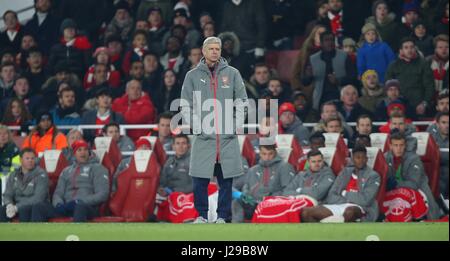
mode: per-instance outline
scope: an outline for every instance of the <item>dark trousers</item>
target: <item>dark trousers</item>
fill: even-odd
[[[45,222],[49,219],[54,217],[54,210],[49,202],[41,202],[36,204],[23,206],[18,208],[18,212],[15,216],[19,218],[19,222]],[[0,222],[5,222],[12,221],[6,215],[6,206],[2,206],[0,209]]]
[[[79,203],[74,206],[73,210],[62,210],[64,211],[59,210],[57,214],[58,216],[73,217],[73,222],[78,222],[76,223],[82,222],[86,222],[98,216],[98,209],[95,207],[88,205],[84,203]]]
[[[220,164],[216,162],[214,169],[214,174],[217,178],[219,189],[218,206],[217,210],[218,218],[222,218],[228,222],[232,221],[231,220],[232,214],[231,210],[232,196],[232,188],[233,178],[224,179],[222,169]],[[198,214],[206,219],[208,218],[208,186],[211,179],[205,178],[199,178],[193,177],[194,199],[194,203],[196,210],[200,213]]]

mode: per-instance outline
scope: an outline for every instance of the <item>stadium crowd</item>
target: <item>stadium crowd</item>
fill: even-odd
[[[381,221],[392,222],[448,219],[449,161],[449,102],[448,79],[449,41],[449,0],[372,0],[362,1],[340,0],[179,0],[35,0],[35,13],[31,19],[21,23],[16,12],[8,9],[3,15],[5,27],[0,36],[0,172],[2,184],[2,203],[0,221],[12,220],[41,222],[58,217],[72,217],[75,222],[89,221],[105,213],[104,208],[120,189],[120,176],[130,167],[133,151],[158,149],[143,136],[154,136],[168,157],[158,156],[158,185],[156,189],[155,211],[148,209],[145,220],[183,222],[199,214],[189,212],[186,219],[170,217],[170,197],[193,194],[192,179],[189,175],[190,137],[170,131],[170,120],[177,111],[170,111],[172,101],[179,99],[186,74],[202,62],[202,44],[206,38],[216,36],[222,40],[222,57],[242,74],[249,99],[279,99],[279,122],[267,115],[262,121],[257,135],[249,136],[255,162],[243,157],[245,175],[233,181],[233,222],[326,222]],[[437,152],[440,161],[437,188],[430,185],[433,178],[417,151],[419,142],[414,133],[427,131],[441,150]],[[296,145],[310,152],[303,153],[292,162],[283,158],[276,145],[260,145],[258,138],[267,136],[275,128],[279,134],[293,134]],[[374,133],[388,133],[388,149],[382,150],[388,169],[384,178],[368,165],[368,151]],[[112,173],[93,151],[95,137],[110,137],[124,155]],[[326,146],[326,134],[337,133],[345,143],[336,153],[344,153],[346,165],[337,172],[326,162],[320,149]],[[60,150],[68,162],[51,191],[51,181],[39,160],[47,150]],[[292,65],[280,71],[272,61],[293,50]],[[267,218],[269,214],[280,213],[300,202],[302,206],[294,212],[295,217]],[[155,129],[132,129],[122,134],[121,127],[129,124],[157,124]],[[78,125],[100,125],[98,129],[79,129]],[[408,208],[397,216],[392,210]],[[73,126],[73,129],[58,129],[59,126]],[[376,202],[381,192],[384,202]],[[434,122],[428,126],[416,122]],[[373,122],[385,122],[379,126]]]

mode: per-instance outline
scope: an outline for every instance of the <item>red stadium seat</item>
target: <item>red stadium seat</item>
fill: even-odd
[[[150,141],[152,147],[151,148],[155,153],[160,166],[164,166],[165,163],[167,159],[167,156],[165,151],[158,137],[154,136],[144,136],[140,138],[145,138]]]
[[[431,136],[428,132],[416,132],[411,135],[416,138],[418,142],[416,153],[420,156],[424,166],[427,175],[429,180],[429,185],[435,197],[438,198],[440,194],[439,188],[440,170],[440,152],[439,147]]]
[[[284,161],[292,165],[293,168],[296,169],[298,160],[294,154],[292,149],[290,148],[283,147],[281,148],[277,147],[277,152],[278,154],[283,160]]]
[[[379,148],[383,153],[387,152],[390,148],[389,143],[389,135],[385,133],[372,133],[371,135],[370,133],[371,142],[371,146]]]
[[[346,165],[346,158],[344,154],[339,152],[336,148],[330,147],[326,147],[322,148],[319,148],[324,157],[324,160],[327,164],[333,171],[336,176],[339,175]]]
[[[109,158],[114,167],[114,172],[120,163],[122,159],[122,154],[116,142],[111,139],[113,138],[109,137],[96,137],[95,140],[95,149],[98,150],[103,150],[106,152],[105,157]]]
[[[110,202],[110,207],[111,211],[115,217],[121,217],[128,222],[143,222],[147,220],[149,215],[153,213],[155,205],[156,192],[159,184],[160,172],[160,167],[157,161],[155,153],[149,150],[139,150],[134,152],[130,162],[130,166],[126,169],[118,176],[117,181],[118,184],[116,193],[113,196]],[[105,222],[108,218],[102,218],[101,221]],[[113,221],[118,219],[109,218]]]
[[[256,163],[256,155],[253,147],[251,141],[250,143],[250,138],[245,135],[238,135],[238,139],[240,148],[241,155],[246,159],[250,167],[254,166]]]
[[[61,150],[48,150],[43,152],[43,155],[39,163],[40,167],[46,171],[48,175],[49,179],[49,193],[51,199],[52,197],[57,185],[58,179],[61,173],[69,164],[69,163],[63,154]]]
[[[105,150],[99,149],[93,151],[96,155],[98,158],[101,165],[105,167],[108,171],[109,183],[109,191],[111,191],[112,187],[112,183],[116,170],[116,166],[112,163],[111,158],[106,155],[108,154]],[[109,198],[108,196],[108,200],[100,206],[100,215],[106,215],[110,213],[109,208]]]
[[[340,152],[338,153],[343,154],[344,157],[348,157],[349,155],[349,151],[344,139],[340,134],[336,133],[325,133],[323,134],[325,137],[325,146],[328,147],[335,148]]]
[[[379,148],[371,147],[367,147],[368,165],[371,168],[379,174],[381,180],[379,190],[377,196],[377,202],[379,206],[380,212],[382,209],[382,204],[383,204],[386,191],[386,186],[387,178],[386,178],[389,168],[389,167],[386,161],[382,152]]]
[[[304,154],[300,144],[299,144],[297,140],[294,136],[293,134],[280,134],[276,136],[276,143],[278,148],[288,148],[292,149],[291,153],[291,157],[293,158],[292,162],[294,162],[294,167],[296,168],[299,160],[303,155]]]

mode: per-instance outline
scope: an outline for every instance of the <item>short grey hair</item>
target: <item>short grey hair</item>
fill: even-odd
[[[344,95],[345,91],[349,90],[347,89],[353,89],[358,95],[358,91],[356,87],[350,84],[346,85],[341,89],[340,94],[341,99]]]
[[[222,48],[222,42],[220,38],[216,37],[208,37],[208,38],[204,40],[203,44],[203,48],[202,46],[203,50],[207,45],[212,44],[219,44],[220,48]]]

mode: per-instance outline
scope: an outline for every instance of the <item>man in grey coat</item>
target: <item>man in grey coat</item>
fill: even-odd
[[[391,150],[384,155],[389,166],[389,170],[387,176],[386,190],[389,191],[399,188],[408,188],[414,190],[421,190],[425,196],[428,203],[428,211],[427,218],[431,220],[435,220],[440,218],[440,211],[432,192],[428,184],[428,178],[425,172],[423,164],[419,156],[415,153],[408,152],[407,147],[407,140],[404,134],[398,133],[390,135]]]
[[[222,42],[218,37],[209,37],[204,41],[202,51],[204,56],[196,68],[188,72],[183,83],[181,98],[182,115],[185,121],[193,130],[194,135],[190,163],[190,174],[193,178],[195,207],[201,216],[194,223],[207,223],[208,211],[208,194],[207,187],[212,177],[216,175],[219,185],[218,218],[216,223],[223,223],[231,221],[232,184],[233,178],[243,175],[239,145],[236,133],[241,130],[245,117],[245,108],[248,102],[244,83],[238,71],[227,64],[226,60],[221,57]],[[211,126],[213,120],[213,128],[205,128]]]
[[[97,163],[89,163],[89,153],[88,144],[83,140],[73,142],[72,146],[76,159],[76,163],[64,169],[59,177],[56,189],[53,196],[53,204],[57,216],[72,216],[74,222],[84,222],[98,216],[99,206],[107,200],[109,195],[109,179],[107,170],[101,165]]]
[[[449,148],[449,112],[439,112],[436,116],[436,123],[434,124],[435,128],[428,128],[427,130],[431,135],[434,139],[440,148]],[[445,152],[441,151],[440,154],[440,191],[444,198],[448,200],[449,190],[449,151]]]
[[[8,176],[6,187],[3,197],[4,206],[0,206],[0,222],[6,222],[17,216],[20,222],[44,222],[51,217],[52,207],[48,198],[48,182],[49,182],[47,173],[42,169],[36,165],[36,154],[32,148],[27,148],[20,152],[21,167]]]
[[[352,154],[353,166],[348,166],[339,174],[329,192],[325,202],[327,204],[309,208],[305,208],[302,213],[302,222],[323,222],[327,221],[332,222],[354,222],[358,220],[365,221],[376,221],[379,213],[376,197],[379,189],[381,180],[379,174],[371,169],[367,165],[367,151],[365,147],[358,145],[353,149]]]
[[[322,153],[318,150],[310,150],[307,155],[309,168],[308,169],[297,174],[288,186],[284,189],[282,194],[286,196],[290,196],[305,195],[312,197],[318,201],[318,202],[322,202],[326,197],[335,179],[335,175],[332,171],[330,167],[326,166],[323,157]]]

